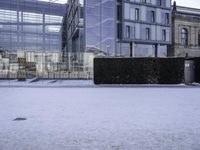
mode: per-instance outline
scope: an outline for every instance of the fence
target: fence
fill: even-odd
[[[79,71],[73,72],[60,72],[62,71],[58,72],[42,72],[38,73],[30,72],[19,72],[21,71],[15,72],[10,72],[0,71],[0,79],[19,79],[23,78],[28,79],[34,78],[47,79],[92,79],[93,77],[93,72],[82,71],[78,72]]]
[[[69,60],[68,58],[64,63],[62,60],[62,54],[59,52],[14,52],[0,51],[0,79],[28,79],[32,78],[51,79],[92,79],[93,77],[93,54],[91,53],[81,53],[81,59],[75,59],[73,58],[74,54],[69,52],[68,56]]]

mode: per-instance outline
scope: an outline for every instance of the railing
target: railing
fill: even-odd
[[[0,79],[19,79],[23,78],[28,79],[34,78],[47,79],[92,79],[93,77],[93,72],[89,72],[83,71],[79,72],[75,71],[77,72],[60,72],[62,71],[58,72],[40,72],[36,73],[32,72],[23,72],[17,71],[19,72],[0,71]]]
[[[51,79],[92,79],[93,77],[93,73],[92,69],[93,63],[92,58],[94,57],[89,57],[95,55],[92,53],[79,53],[81,54],[73,53],[67,53],[65,61],[61,59],[62,55],[60,52],[31,52],[33,51],[27,52],[16,52],[5,50],[0,50],[0,79],[28,79],[32,78]]]

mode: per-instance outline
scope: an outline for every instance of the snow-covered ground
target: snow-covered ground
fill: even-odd
[[[64,88],[10,88],[2,87],[0,90],[0,150],[200,150],[200,88],[184,88],[180,87],[172,88],[161,88],[157,87],[151,88]],[[12,121],[18,117],[27,118],[27,120],[21,121]]]
[[[54,87],[52,88],[61,87],[59,88],[68,87],[91,87],[95,88],[104,87],[115,87],[119,88],[124,87],[148,87],[146,88],[153,87],[182,87],[187,88],[192,86],[193,87],[200,87],[200,84],[196,83],[195,83],[188,85],[183,84],[173,85],[153,85],[149,84],[145,85],[108,85],[98,85],[98,86],[94,84],[93,80],[38,80],[37,78],[35,79],[29,79],[25,81],[11,80],[0,80],[0,87],[34,87],[36,88],[41,87],[45,88],[46,87]]]

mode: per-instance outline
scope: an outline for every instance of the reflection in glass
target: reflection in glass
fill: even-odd
[[[86,19],[85,17],[86,23],[85,27],[86,39],[86,51],[92,48],[100,52],[105,52],[107,56],[108,55],[112,56],[115,55],[115,42],[116,40],[115,35],[116,31],[115,14],[115,1],[113,0],[87,0],[85,3],[86,15]]]

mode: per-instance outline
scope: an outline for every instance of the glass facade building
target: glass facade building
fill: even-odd
[[[70,77],[66,71],[66,63],[61,62],[62,56],[61,58],[62,32],[62,28],[63,16],[66,11],[66,5],[58,2],[61,0],[0,0],[0,79],[32,78],[36,77],[43,78],[65,78]]]
[[[93,71],[93,59],[96,55],[111,56],[115,56],[116,46],[116,9],[115,11],[116,5],[116,0],[68,0],[67,7],[67,11],[63,23],[63,44],[64,59],[68,64],[69,70],[76,71],[84,70],[89,71],[87,70]]]
[[[171,0],[62,0],[67,5],[56,3],[61,0],[0,0],[0,67],[5,72],[9,70],[9,66],[5,67],[7,64],[16,66],[15,72],[31,70],[26,68],[34,68],[26,66],[34,66],[36,73],[49,74],[49,72],[62,71],[70,77],[71,72],[76,73],[80,76],[80,72],[93,72],[93,58],[97,56],[132,57],[153,57],[158,56],[163,57],[167,57],[167,45],[171,44]],[[4,51],[18,52],[8,56]],[[55,65],[52,70],[52,64]]]
[[[96,53],[100,53],[106,56],[135,57],[156,57],[154,56],[167,57],[167,45],[171,45],[171,0],[107,0],[84,0],[83,11],[84,32],[80,35],[84,37],[83,45],[78,52],[83,52],[87,53],[90,52]],[[72,0],[67,2],[69,2],[69,6],[75,2],[80,3],[80,0]],[[69,47],[68,52],[72,51],[77,51],[77,48]],[[66,23],[71,26],[71,21]],[[69,37],[72,34],[68,33]],[[67,12],[71,14],[71,11]],[[71,42],[67,44],[71,45]],[[76,26],[76,22],[74,25]]]
[[[5,49],[11,51],[33,51],[37,52],[44,51],[54,51],[58,52],[61,51],[61,33],[60,28],[61,30],[62,21],[65,10],[65,5],[35,0],[1,0],[0,3],[0,45],[1,49]]]

